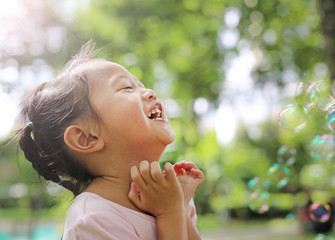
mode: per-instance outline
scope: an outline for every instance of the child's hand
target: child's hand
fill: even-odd
[[[176,173],[178,179],[181,185],[184,196],[184,200],[185,206],[188,206],[189,202],[191,199],[197,187],[201,185],[204,181],[205,177],[203,173],[194,163],[183,160],[183,161],[176,163],[173,167]]]
[[[128,195],[129,199],[139,208],[152,214],[157,218],[164,215],[174,214],[182,212],[184,209],[184,203],[182,190],[175,173],[174,169],[170,163],[165,163],[165,177],[162,173],[158,162],[153,162],[150,164],[146,161],[142,161],[140,165],[139,169],[135,166],[131,168],[131,177],[133,181],[130,191]]]

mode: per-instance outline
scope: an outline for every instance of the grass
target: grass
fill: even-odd
[[[333,233],[321,236],[317,239],[317,234],[313,233],[307,233],[303,231],[299,222],[295,219],[275,219],[265,220],[267,219],[243,221],[236,219],[230,219],[223,222],[214,214],[206,214],[208,215],[198,216],[198,228],[202,236],[203,240],[254,240],[331,240],[335,240],[335,236]],[[61,233],[66,213],[66,206],[59,208],[44,210],[35,213],[28,209],[0,209],[0,234],[3,226],[22,226],[22,224],[29,224],[33,223],[36,227],[43,227],[44,226],[55,229],[56,233]],[[0,240],[2,240],[1,235]]]
[[[213,214],[198,217],[198,228],[202,236],[202,240],[247,240],[294,240],[335,240],[335,235],[333,232],[328,234],[318,235],[315,233],[310,233],[303,231],[300,223],[295,219],[286,220],[288,219],[252,220],[244,221],[233,219],[222,222]]]

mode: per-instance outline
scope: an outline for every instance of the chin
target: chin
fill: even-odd
[[[171,130],[169,134],[164,140],[164,145],[166,145],[166,146],[172,143],[175,139],[175,134],[173,130]]]

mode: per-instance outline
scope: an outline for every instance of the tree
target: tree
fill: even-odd
[[[233,141],[225,145],[220,144],[214,131],[199,127],[204,119],[214,112],[224,99],[231,104],[236,113],[238,109],[238,97],[245,96],[247,105],[251,104],[256,92],[266,97],[266,101],[279,105],[288,96],[292,97],[292,93],[287,93],[287,87],[302,80],[309,81],[334,77],[331,60],[328,60],[328,69],[325,63],[325,51],[331,59],[334,54],[331,34],[333,29],[331,10],[334,6],[332,1],[319,0],[320,12],[325,39],[320,32],[320,17],[317,11],[315,0],[289,0],[269,1],[247,0],[216,0],[208,1],[192,0],[172,1],[168,0],[156,1],[121,1],[95,0],[83,8],[79,6],[77,14],[72,22],[66,21],[58,16],[60,7],[55,11],[49,6],[34,16],[43,16],[43,24],[37,26],[39,34],[59,29],[63,37],[59,40],[63,48],[53,49],[47,47],[47,41],[43,42],[44,50],[38,54],[26,54],[22,55],[6,54],[6,49],[1,49],[2,63],[13,63],[19,72],[32,68],[37,72],[43,66],[50,70],[50,66],[57,68],[79,49],[80,45],[92,38],[101,49],[100,55],[125,66],[148,87],[152,87],[166,103],[172,117],[171,121],[177,136],[176,140],[163,157],[162,161],[178,161],[184,158],[194,161],[200,165],[207,174],[207,181],[202,190],[197,193],[202,213],[231,210],[243,212],[247,206],[247,183],[252,177],[264,175],[268,167],[275,163],[278,148],[285,144],[295,147],[299,153],[296,163],[292,168],[293,176],[287,188],[277,195],[281,199],[292,193],[300,192],[302,188],[310,186],[311,182],[300,181],[309,177],[307,169],[311,165],[306,146],[311,137],[319,132],[311,126],[297,135],[279,129],[277,123],[278,108],[268,113],[267,119],[251,125],[240,120],[238,130]],[[228,88],[228,84],[236,83],[240,79],[228,79],[227,73],[236,59],[244,56],[245,52],[251,53],[253,57],[250,86],[233,89]],[[194,110],[194,103],[200,99],[209,106],[207,110],[200,113]],[[294,208],[294,204],[287,201],[277,201],[284,204],[275,207],[286,210]],[[10,89],[19,88],[25,80],[11,82]],[[35,40],[31,40],[25,49],[30,49]],[[278,91],[277,95],[268,94],[274,89]],[[51,40],[55,35],[49,34]]]
[[[335,21],[334,17],[335,9],[335,5],[334,1],[328,0],[318,0],[318,3],[321,20],[321,25],[325,41],[325,45],[327,61],[330,73],[330,78],[333,79],[335,78]]]

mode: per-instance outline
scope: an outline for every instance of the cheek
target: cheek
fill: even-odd
[[[125,130],[139,132],[143,131],[147,126],[147,122],[143,112],[144,111],[135,106],[129,105],[127,106],[119,106],[114,109],[108,113],[108,117],[105,120],[105,121],[109,127],[115,131],[120,130]]]

